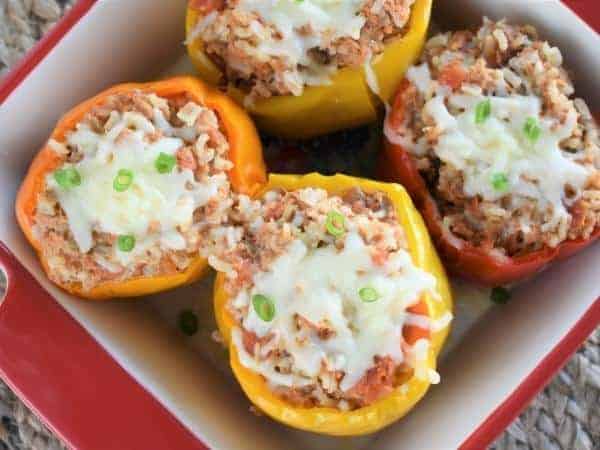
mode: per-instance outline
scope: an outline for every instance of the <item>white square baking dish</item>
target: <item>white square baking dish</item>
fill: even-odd
[[[230,376],[222,355],[209,338],[211,319],[207,315],[200,334],[188,341],[174,331],[173,320],[182,305],[210,303],[210,280],[137,302],[86,303],[68,296],[47,281],[15,221],[13,209],[16,190],[35,152],[39,149],[61,114],[76,104],[111,85],[127,81],[145,81],[170,73],[191,71],[183,55],[185,0],[103,0],[82,2],[52,39],[37,50],[37,56],[0,91],[8,95],[0,107],[0,186],[0,240],[10,252],[1,248],[0,265],[5,265],[9,276],[8,300],[0,308],[0,323],[9,318],[1,312],[12,301],[15,315],[21,298],[29,293],[13,256],[33,275],[44,289],[97,341],[96,351],[103,349],[144,389],[135,395],[152,396],[201,442],[214,449],[367,449],[427,449],[482,448],[511,421],[600,320],[599,282],[600,246],[595,245],[570,260],[553,266],[516,290],[510,304],[492,308],[484,291],[463,283],[456,283],[457,305],[455,330],[441,364],[442,384],[435,386],[406,418],[375,435],[355,439],[322,437],[292,430],[249,412],[249,403]],[[436,21],[442,29],[478,24],[484,15],[534,24],[542,35],[560,47],[572,71],[579,94],[593,106],[600,105],[600,36],[558,1],[437,0],[434,5]],[[94,427],[63,427],[40,398],[42,391],[28,389],[14,373],[3,369],[2,374],[73,448],[92,448]],[[38,371],[50,370],[36,355],[24,353],[22,358]],[[121,398],[109,390],[96,393],[119,408]],[[179,424],[157,419],[157,426],[179,430]],[[146,432],[139,424],[131,426],[132,434]],[[61,323],[49,323],[48,328],[60,333]],[[124,449],[134,441],[121,436]],[[174,442],[160,448],[183,448]],[[67,390],[56,389],[55,395],[67,395]],[[98,380],[98,390],[107,386]],[[81,415],[79,421],[94,420]],[[76,384],[93,380],[72,380]],[[59,320],[70,321],[66,314]]]

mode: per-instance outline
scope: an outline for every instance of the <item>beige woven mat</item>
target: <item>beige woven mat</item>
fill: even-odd
[[[494,444],[491,448],[497,450],[531,449],[536,450],[600,450],[600,327],[548,386]],[[41,36],[61,17],[65,9],[75,0],[0,0],[0,79]],[[6,385],[0,381],[0,450],[11,449],[57,450],[65,448],[14,395]]]

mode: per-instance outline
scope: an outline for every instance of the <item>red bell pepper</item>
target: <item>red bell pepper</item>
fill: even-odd
[[[424,180],[420,174],[410,153],[400,146],[385,139],[384,150],[380,164],[380,175],[386,180],[401,183],[407,190],[423,216],[427,227],[446,267],[450,273],[490,286],[497,286],[512,283],[530,277],[544,269],[549,263],[566,258],[592,244],[600,235],[600,227],[597,227],[589,239],[566,240],[553,249],[548,247],[527,254],[510,257],[498,251],[479,247],[455,235],[442,224],[442,218],[435,200],[429,191]],[[403,122],[405,99],[409,83],[406,79],[401,85],[387,119],[392,128]]]

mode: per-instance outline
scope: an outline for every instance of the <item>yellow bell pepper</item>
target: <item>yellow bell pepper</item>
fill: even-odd
[[[69,112],[60,120],[50,138],[62,142],[67,133],[73,130],[86,114],[111,96],[136,90],[149,91],[166,98],[187,94],[196,101],[214,110],[220,120],[230,146],[229,157],[235,166],[227,173],[234,191],[252,195],[266,183],[266,169],[262,155],[262,147],[255,128],[245,111],[223,94],[209,87],[204,83],[192,77],[178,77],[167,80],[142,84],[124,84],[113,87],[79,105]],[[198,256],[183,272],[167,275],[147,277],[142,276],[123,281],[102,283],[89,290],[83,290],[80,284],[71,283],[59,286],[70,293],[83,298],[94,300],[142,296],[166,290],[198,280],[207,269],[207,260]],[[39,193],[45,189],[45,177],[63,163],[61,157],[46,144],[36,156],[31,165],[18,193],[15,208],[18,222],[26,237],[37,252],[45,272],[49,274],[49,266],[41,252],[41,245],[33,231],[35,223],[35,214]]]
[[[430,19],[432,0],[417,0],[413,7],[408,29],[405,35],[388,43],[383,53],[375,57],[371,64],[379,86],[379,96],[375,95],[367,85],[364,68],[345,68],[340,70],[332,77],[331,84],[320,86],[307,86],[300,96],[287,95],[273,97],[257,101],[248,108],[259,128],[270,134],[288,138],[307,138],[357,126],[375,121],[382,104],[381,99],[389,103],[406,71],[419,56],[425,41]],[[192,61],[204,80],[214,85],[223,84],[223,74],[204,52],[202,40],[197,38],[188,42],[188,52]],[[188,7],[186,27],[189,37],[200,19],[210,12],[210,7],[218,2],[191,0]],[[242,105],[246,93],[230,84],[226,87],[229,94]],[[201,8],[193,4],[203,4]]]
[[[314,432],[340,436],[361,435],[375,432],[405,415],[425,394],[430,383],[414,376],[407,379],[389,395],[368,406],[351,411],[342,411],[329,407],[302,408],[289,404],[270,390],[264,378],[241,364],[231,340],[231,331],[237,324],[226,308],[228,297],[224,288],[225,275],[218,273],[214,289],[214,308],[218,327],[230,351],[230,363],[235,376],[249,399],[262,411],[274,419],[293,427]],[[316,173],[303,176],[287,175],[270,175],[268,184],[258,196],[269,190],[280,188],[294,190],[309,187],[323,188],[333,195],[357,186],[368,192],[377,191],[386,193],[392,202],[405,232],[414,264],[436,277],[439,299],[427,294],[422,300],[428,310],[422,312],[434,320],[440,318],[453,308],[449,284],[443,268],[431,242],[423,221],[403,187],[397,184],[383,183],[341,175],[327,177]],[[449,331],[449,326],[428,335],[431,343],[425,368],[435,369],[437,357]]]

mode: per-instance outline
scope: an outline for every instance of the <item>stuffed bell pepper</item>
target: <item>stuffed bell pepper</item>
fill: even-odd
[[[266,182],[260,143],[255,129],[245,112],[229,99],[192,78],[175,78],[155,83],[119,85],[78,106],[61,119],[47,143],[35,158],[20,189],[16,203],[16,214],[22,230],[37,252],[44,269],[54,283],[71,293],[89,299],[139,296],[178,286],[198,279],[206,266],[206,259],[200,256],[204,235],[209,227],[224,220],[233,201],[232,192],[251,194]]]
[[[217,0],[190,0],[187,21],[187,43],[190,56],[204,79],[212,84],[225,85],[229,93],[252,113],[259,128],[271,134],[292,138],[305,138],[375,121],[381,105],[391,99],[404,72],[419,56],[428,28],[432,0],[395,0],[391,1],[365,0],[338,1],[320,0]]]
[[[449,287],[444,273],[421,219],[403,187],[338,175],[331,177],[312,174],[305,176],[271,175],[267,187],[257,197],[240,196],[233,207],[228,225],[213,230],[211,265],[219,271],[215,286],[215,311],[222,339],[228,344],[232,369],[243,390],[257,408],[274,419],[296,428],[332,435],[359,435],[374,432],[405,415],[440,377],[436,371],[436,357],[448,332],[452,317]]]
[[[532,275],[554,260],[566,257],[592,243],[600,234],[600,144],[597,124],[584,101],[576,97],[559,49],[540,39],[533,28],[486,20],[479,30],[440,34],[429,41],[419,64],[408,70],[385,124],[386,145],[384,166],[386,177],[404,185],[423,214],[430,232],[449,270],[457,274],[490,285],[511,283]]]

